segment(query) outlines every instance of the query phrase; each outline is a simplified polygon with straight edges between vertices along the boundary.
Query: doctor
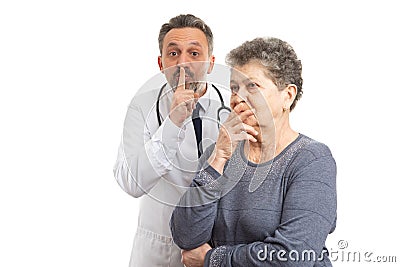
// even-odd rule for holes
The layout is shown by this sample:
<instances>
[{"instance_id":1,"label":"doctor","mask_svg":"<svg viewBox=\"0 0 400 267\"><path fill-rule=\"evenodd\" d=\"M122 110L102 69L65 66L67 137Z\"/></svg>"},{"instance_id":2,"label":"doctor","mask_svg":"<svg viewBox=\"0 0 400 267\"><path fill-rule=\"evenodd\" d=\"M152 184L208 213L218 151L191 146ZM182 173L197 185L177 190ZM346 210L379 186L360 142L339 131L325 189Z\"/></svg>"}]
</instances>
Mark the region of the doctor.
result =
<instances>
[{"instance_id":1,"label":"doctor","mask_svg":"<svg viewBox=\"0 0 400 267\"><path fill-rule=\"evenodd\" d=\"M174 207L189 185L196 172L198 158L208 145L215 141L217 137L220 117L229 113L223 102L228 103L230 92L205 81L208 74L214 69L213 36L211 29L200 19L191 14L176 16L162 26L159 35L159 50L158 64L168 83L152 88L144 88L136 94L128 108L125 120L122 139L114 169L114 175L121 188L135 198L141 197L137 231L134 240L129 266L182 266L180 249L173 243L169 226L169 221Z\"/></svg>"}]
</instances>

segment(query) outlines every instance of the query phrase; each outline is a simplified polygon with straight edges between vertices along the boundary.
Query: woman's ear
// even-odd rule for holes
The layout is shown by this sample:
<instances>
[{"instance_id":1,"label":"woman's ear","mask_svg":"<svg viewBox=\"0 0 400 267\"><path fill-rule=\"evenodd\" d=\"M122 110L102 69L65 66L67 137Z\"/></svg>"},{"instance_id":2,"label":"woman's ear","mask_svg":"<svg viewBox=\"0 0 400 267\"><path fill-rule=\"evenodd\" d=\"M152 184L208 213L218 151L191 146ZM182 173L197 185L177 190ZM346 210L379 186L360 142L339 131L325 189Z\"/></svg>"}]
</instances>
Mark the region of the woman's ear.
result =
<instances>
[{"instance_id":1,"label":"woman's ear","mask_svg":"<svg viewBox=\"0 0 400 267\"><path fill-rule=\"evenodd\" d=\"M294 84L289 84L284 90L284 104L283 109L286 110L290 110L290 108L296 97L297 93L297 86Z\"/></svg>"}]
</instances>

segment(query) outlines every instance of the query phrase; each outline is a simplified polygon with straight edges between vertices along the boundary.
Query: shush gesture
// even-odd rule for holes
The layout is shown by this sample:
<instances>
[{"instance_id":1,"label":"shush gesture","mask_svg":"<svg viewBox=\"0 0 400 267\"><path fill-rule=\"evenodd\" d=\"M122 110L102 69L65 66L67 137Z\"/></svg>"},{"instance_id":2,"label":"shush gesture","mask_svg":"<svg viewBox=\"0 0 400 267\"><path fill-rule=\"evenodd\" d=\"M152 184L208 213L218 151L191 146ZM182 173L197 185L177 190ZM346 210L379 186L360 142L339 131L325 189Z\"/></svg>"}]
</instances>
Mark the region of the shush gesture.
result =
<instances>
[{"instance_id":1,"label":"shush gesture","mask_svg":"<svg viewBox=\"0 0 400 267\"><path fill-rule=\"evenodd\" d=\"M199 94L194 92L193 90L185 90L185 82L186 76L184 67L180 67L179 78L178 84L175 91L172 99L170 115L169 115L172 122L179 127L181 127L183 122L191 115L194 109L199 98Z\"/></svg>"}]
</instances>

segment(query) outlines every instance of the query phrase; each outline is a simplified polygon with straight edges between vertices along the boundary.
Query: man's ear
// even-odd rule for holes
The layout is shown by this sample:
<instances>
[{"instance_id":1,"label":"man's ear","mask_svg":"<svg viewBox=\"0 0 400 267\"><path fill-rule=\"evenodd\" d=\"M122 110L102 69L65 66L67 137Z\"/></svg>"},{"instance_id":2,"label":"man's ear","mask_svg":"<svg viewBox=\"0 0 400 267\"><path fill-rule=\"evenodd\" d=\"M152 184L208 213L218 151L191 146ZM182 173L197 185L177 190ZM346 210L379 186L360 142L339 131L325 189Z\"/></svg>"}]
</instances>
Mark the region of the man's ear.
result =
<instances>
[{"instance_id":1,"label":"man's ear","mask_svg":"<svg viewBox=\"0 0 400 267\"><path fill-rule=\"evenodd\" d=\"M158 65L161 72L164 73L163 68L162 60L161 56L158 56Z\"/></svg>"},{"instance_id":2,"label":"man's ear","mask_svg":"<svg viewBox=\"0 0 400 267\"><path fill-rule=\"evenodd\" d=\"M210 74L212 72L215 62L215 57L213 54L210 59L210 64L207 71L207 74Z\"/></svg>"}]
</instances>

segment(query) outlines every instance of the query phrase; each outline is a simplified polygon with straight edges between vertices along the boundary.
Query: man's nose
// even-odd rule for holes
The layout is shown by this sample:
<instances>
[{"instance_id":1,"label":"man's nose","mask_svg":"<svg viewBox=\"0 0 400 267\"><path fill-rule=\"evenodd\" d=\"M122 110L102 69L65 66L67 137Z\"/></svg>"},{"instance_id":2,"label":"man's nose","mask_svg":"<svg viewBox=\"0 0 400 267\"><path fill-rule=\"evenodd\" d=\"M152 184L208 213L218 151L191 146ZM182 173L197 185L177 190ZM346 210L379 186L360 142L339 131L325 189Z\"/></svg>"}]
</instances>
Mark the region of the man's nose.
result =
<instances>
[{"instance_id":1,"label":"man's nose","mask_svg":"<svg viewBox=\"0 0 400 267\"><path fill-rule=\"evenodd\" d=\"M177 59L177 65L182 65L189 62L189 60L187 56L183 53L182 54L181 53Z\"/></svg>"}]
</instances>

